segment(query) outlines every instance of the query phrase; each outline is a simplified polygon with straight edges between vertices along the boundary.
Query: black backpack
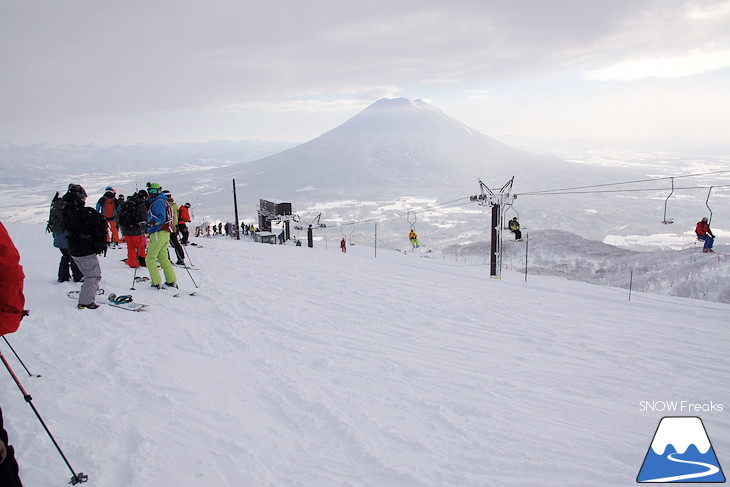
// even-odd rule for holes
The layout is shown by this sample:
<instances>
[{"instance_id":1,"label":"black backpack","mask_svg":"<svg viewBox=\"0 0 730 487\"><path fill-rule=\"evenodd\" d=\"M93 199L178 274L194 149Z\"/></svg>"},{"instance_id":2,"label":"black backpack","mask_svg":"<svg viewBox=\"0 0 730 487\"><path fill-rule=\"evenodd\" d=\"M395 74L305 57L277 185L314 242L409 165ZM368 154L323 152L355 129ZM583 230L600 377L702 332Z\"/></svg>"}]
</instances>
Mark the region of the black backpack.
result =
<instances>
[{"instance_id":1,"label":"black backpack","mask_svg":"<svg viewBox=\"0 0 730 487\"><path fill-rule=\"evenodd\" d=\"M52 201L46 230L49 233L63 233L65 230L65 225L63 217L63 208L65 207L66 203L57 191Z\"/></svg>"},{"instance_id":2,"label":"black backpack","mask_svg":"<svg viewBox=\"0 0 730 487\"><path fill-rule=\"evenodd\" d=\"M128 228L137 227L139 222L138 209L138 201L135 197L130 197L122 206L119 215L119 223L121 227Z\"/></svg>"}]
</instances>

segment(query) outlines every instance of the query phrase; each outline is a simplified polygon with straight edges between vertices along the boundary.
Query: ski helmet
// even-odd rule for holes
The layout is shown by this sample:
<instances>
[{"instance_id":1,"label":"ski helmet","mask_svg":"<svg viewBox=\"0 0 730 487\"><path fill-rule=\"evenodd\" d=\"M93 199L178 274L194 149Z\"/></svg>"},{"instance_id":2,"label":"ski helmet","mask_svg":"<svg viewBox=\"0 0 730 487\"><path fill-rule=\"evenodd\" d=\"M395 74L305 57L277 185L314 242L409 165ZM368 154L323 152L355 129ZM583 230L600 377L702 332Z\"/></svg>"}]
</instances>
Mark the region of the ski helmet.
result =
<instances>
[{"instance_id":1,"label":"ski helmet","mask_svg":"<svg viewBox=\"0 0 730 487\"><path fill-rule=\"evenodd\" d=\"M157 183L149 183L148 186L148 190L149 196L154 197L158 195L162 192L162 186Z\"/></svg>"}]
</instances>

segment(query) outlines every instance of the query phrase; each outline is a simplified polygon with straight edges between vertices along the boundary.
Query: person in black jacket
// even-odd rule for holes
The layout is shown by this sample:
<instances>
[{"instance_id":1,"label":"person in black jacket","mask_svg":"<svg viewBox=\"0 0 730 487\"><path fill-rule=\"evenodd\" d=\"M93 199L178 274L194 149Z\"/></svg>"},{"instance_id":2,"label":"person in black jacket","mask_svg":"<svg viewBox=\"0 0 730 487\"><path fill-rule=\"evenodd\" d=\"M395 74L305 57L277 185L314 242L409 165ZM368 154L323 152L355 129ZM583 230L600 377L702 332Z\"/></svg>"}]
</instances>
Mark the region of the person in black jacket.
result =
<instances>
[{"instance_id":1,"label":"person in black jacket","mask_svg":"<svg viewBox=\"0 0 730 487\"><path fill-rule=\"evenodd\" d=\"M69 252L83 274L84 279L79 296L78 309L95 309L99 306L94 302L101 278L101 269L97 255L106 250L106 222L103 216L92 208L85 205L87 194L82 186L75 184L70 184L67 192L63 197L66 202L63 213L64 221L69 234L68 239Z\"/></svg>"},{"instance_id":2,"label":"person in black jacket","mask_svg":"<svg viewBox=\"0 0 730 487\"><path fill-rule=\"evenodd\" d=\"M121 207L119 215L119 224L127 246L127 265L132 268L146 265L145 261L146 257L146 240L145 233L147 214L147 207L145 202L147 197L147 192L141 189L139 192L132 195L127 200Z\"/></svg>"}]
</instances>

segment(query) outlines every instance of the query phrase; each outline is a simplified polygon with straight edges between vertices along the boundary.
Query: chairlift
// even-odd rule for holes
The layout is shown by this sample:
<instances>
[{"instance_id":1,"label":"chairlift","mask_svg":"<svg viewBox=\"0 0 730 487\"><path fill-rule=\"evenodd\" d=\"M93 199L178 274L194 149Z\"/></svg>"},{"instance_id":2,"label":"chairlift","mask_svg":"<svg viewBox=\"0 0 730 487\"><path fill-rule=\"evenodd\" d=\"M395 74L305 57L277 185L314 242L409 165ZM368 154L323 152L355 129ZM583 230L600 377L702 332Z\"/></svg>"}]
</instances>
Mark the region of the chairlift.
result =
<instances>
[{"instance_id":1,"label":"chairlift","mask_svg":"<svg viewBox=\"0 0 730 487\"><path fill-rule=\"evenodd\" d=\"M667 219L667 203L670 198L674 192L674 177L671 177L671 191L667 198L666 199L664 205L664 218L661 223L666 224L664 225L672 224L674 223L674 219Z\"/></svg>"},{"instance_id":2,"label":"chairlift","mask_svg":"<svg viewBox=\"0 0 730 487\"><path fill-rule=\"evenodd\" d=\"M706 207L708 208L709 212L708 225L711 224L712 216L713 213L712 210L709 205L709 200L712 190L713 186L710 186L706 200Z\"/></svg>"},{"instance_id":3,"label":"chairlift","mask_svg":"<svg viewBox=\"0 0 730 487\"><path fill-rule=\"evenodd\" d=\"M346 223L341 226L341 232L343 239L344 237L346 241L348 241L350 246L354 245L352 241L352 236L354 232L355 228L355 223ZM352 230L347 234L344 232L344 228L349 225L352 225Z\"/></svg>"},{"instance_id":4,"label":"chairlift","mask_svg":"<svg viewBox=\"0 0 730 487\"><path fill-rule=\"evenodd\" d=\"M407 220L410 225L412 231L415 231L415 225L417 221L417 213L415 212L408 211L407 214ZM411 218L411 214L413 215Z\"/></svg>"},{"instance_id":5,"label":"chairlift","mask_svg":"<svg viewBox=\"0 0 730 487\"><path fill-rule=\"evenodd\" d=\"M516 199L516 194L511 201L506 205L502 215L502 219L503 223L504 221L505 229L509 229L509 219L507 213L510 211L514 212L519 222L520 218L519 213L514 207L513 201Z\"/></svg>"}]
</instances>

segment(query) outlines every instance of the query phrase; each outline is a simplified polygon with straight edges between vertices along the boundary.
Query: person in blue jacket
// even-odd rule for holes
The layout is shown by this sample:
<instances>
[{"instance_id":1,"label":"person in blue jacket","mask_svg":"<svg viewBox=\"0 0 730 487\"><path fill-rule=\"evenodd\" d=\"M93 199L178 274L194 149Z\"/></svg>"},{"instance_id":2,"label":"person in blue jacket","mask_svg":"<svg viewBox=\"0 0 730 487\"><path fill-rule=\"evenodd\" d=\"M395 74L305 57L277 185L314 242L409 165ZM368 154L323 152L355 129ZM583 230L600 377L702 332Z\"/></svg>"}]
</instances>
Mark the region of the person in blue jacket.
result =
<instances>
[{"instance_id":1,"label":"person in blue jacket","mask_svg":"<svg viewBox=\"0 0 730 487\"><path fill-rule=\"evenodd\" d=\"M158 262L164 273L166 287L177 287L176 280L176 275L168 254L168 245L170 241L170 234L173 230L175 223L171 208L161 186L156 183L149 183L147 191L149 195L148 201L149 205L147 216L147 225L148 243L146 265L149 272L152 288L163 289L162 280L158 267Z\"/></svg>"}]
</instances>

